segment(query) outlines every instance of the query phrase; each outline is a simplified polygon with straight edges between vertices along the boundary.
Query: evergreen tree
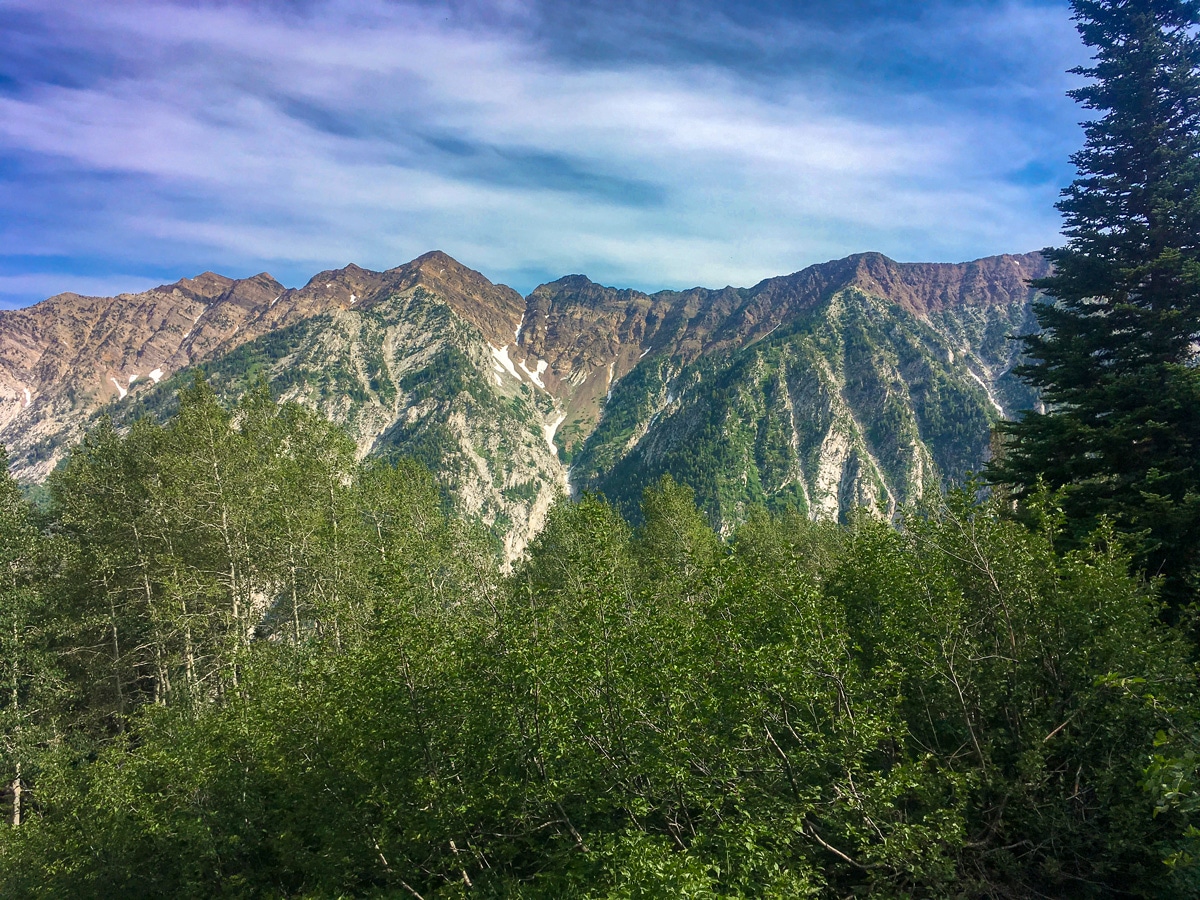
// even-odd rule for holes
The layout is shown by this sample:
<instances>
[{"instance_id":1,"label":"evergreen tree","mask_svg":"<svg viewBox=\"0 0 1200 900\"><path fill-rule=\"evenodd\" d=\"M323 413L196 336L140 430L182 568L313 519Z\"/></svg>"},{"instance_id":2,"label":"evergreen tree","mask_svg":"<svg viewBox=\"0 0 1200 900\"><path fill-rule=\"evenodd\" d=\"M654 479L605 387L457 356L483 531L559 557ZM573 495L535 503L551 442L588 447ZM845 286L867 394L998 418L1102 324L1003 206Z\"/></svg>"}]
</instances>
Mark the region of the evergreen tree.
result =
<instances>
[{"instance_id":1,"label":"evergreen tree","mask_svg":"<svg viewBox=\"0 0 1200 900\"><path fill-rule=\"evenodd\" d=\"M1195 367L1200 324L1200 10L1198 0L1073 0L1076 24L1085 43L1096 50L1092 65L1074 70L1092 81L1069 94L1098 117L1084 124L1086 146L1071 158L1079 172L1057 205L1065 218L1066 247L1045 251L1055 268L1052 276L1035 283L1052 299L1036 308L1041 333L1023 338L1031 362L1016 371L1040 390L1047 408L1001 425L1006 445L988 473L992 482L1011 486L1018 500L1028 497L1040 484L1062 490L1063 510L1075 535L1091 530L1103 516L1138 538L1139 561L1151 575L1167 575L1169 596L1179 602L1200 561L1200 374Z\"/></svg>"}]
</instances>

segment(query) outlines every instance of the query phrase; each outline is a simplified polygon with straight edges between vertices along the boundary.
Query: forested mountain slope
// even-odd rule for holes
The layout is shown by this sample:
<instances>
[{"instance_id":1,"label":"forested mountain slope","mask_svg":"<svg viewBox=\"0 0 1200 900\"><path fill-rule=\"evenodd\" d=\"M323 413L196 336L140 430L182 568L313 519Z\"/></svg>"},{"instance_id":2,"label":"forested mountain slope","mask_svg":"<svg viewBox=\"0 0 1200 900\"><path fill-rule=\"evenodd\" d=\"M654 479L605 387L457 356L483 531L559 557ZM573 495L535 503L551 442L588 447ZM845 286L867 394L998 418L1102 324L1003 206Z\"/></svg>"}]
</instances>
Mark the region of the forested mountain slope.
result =
<instances>
[{"instance_id":1,"label":"forested mountain slope","mask_svg":"<svg viewBox=\"0 0 1200 900\"><path fill-rule=\"evenodd\" d=\"M1032 292L1025 280L1046 274L1045 264L1038 255L996 257L964 265L905 265L868 253L763 282L751 289L655 295L665 311L651 317L631 369L623 370L630 353L616 356L612 389L599 422L574 449L572 481L577 488L598 488L632 511L643 487L668 472L693 486L702 505L724 529L741 520L749 503L798 505L812 515L836 517L859 505L892 509L931 486L960 479L986 460L990 425L998 415L1032 406L1037 399L1009 373L1017 353L1007 336L1030 328ZM637 297L604 296L612 307L624 303L625 322Z\"/></svg>"},{"instance_id":2,"label":"forested mountain slope","mask_svg":"<svg viewBox=\"0 0 1200 900\"><path fill-rule=\"evenodd\" d=\"M746 287L645 293L600 286L577 274L537 288L525 299L437 251L382 274L354 267L319 273L302 289L286 290L267 274L239 281L208 273L136 295L92 299L65 293L25 310L0 313L0 439L9 447L13 471L25 481L41 481L99 413L127 423L140 414L166 415L177 390L201 365L220 395L231 399L261 378L281 397L302 401L350 430L361 455L417 455L435 471L466 513L487 523L514 558L538 529L554 496L563 489L597 489L631 509L643 486L666 471L691 484L714 523L725 530L740 521L750 504L795 505L814 517L839 517L858 504L888 509L983 465L994 417L1032 405L1036 399L1009 374L1017 351L1007 336L1031 328L1029 280L1048 272L1040 255L999 256L960 265L896 263L878 254L856 255Z\"/></svg>"}]
</instances>

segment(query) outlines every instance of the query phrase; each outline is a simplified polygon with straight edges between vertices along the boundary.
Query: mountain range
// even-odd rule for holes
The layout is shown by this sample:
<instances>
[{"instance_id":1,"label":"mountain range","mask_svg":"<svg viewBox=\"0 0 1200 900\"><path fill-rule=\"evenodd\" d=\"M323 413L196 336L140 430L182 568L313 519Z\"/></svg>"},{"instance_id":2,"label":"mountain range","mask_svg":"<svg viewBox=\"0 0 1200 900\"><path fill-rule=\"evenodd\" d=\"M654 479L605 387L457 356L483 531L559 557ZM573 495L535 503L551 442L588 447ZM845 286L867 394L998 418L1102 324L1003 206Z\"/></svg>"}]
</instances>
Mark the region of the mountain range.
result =
<instances>
[{"instance_id":1,"label":"mountain range","mask_svg":"<svg viewBox=\"0 0 1200 900\"><path fill-rule=\"evenodd\" d=\"M219 394L230 397L263 380L282 398L311 405L349 430L363 456L413 455L428 463L463 512L489 526L507 558L518 556L561 492L599 491L633 514L643 488L666 472L690 486L716 526L728 530L755 504L796 507L812 517L842 517L859 505L886 512L980 468L988 456L991 423L1037 403L1035 394L1011 373L1019 348L1008 336L1033 330L1031 280L1048 275L1048 263L1038 254L996 256L962 264L902 264L868 252L743 287L645 293L603 286L573 274L521 295L436 251L382 273L351 266L319 273L300 289L287 289L266 273L242 280L208 273L140 293L101 299L63 293L26 309L0 312L0 434L16 476L28 483L42 481L100 414L126 424L139 415L169 416L177 390L201 370Z\"/></svg>"}]
</instances>

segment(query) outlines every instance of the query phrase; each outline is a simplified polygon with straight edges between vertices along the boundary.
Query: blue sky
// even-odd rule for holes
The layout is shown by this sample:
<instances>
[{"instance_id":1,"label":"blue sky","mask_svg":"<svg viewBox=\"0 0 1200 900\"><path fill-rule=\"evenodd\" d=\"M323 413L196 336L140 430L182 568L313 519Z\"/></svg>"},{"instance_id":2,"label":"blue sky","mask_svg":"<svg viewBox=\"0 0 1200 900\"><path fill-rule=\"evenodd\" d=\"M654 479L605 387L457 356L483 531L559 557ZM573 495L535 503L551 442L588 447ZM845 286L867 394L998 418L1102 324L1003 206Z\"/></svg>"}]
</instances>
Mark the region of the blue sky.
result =
<instances>
[{"instance_id":1,"label":"blue sky","mask_svg":"<svg viewBox=\"0 0 1200 900\"><path fill-rule=\"evenodd\" d=\"M877 250L904 261L956 261L1058 243L1057 191L1073 176L1067 157L1081 143L1080 112L1063 94L1075 82L1066 70L1087 60L1063 2L1011 0L792 2L673 2L669 0L292 0L220 3L203 0L0 0L0 306L21 306L66 289L98 295L142 288L209 270L240 277L266 270L293 287L319 270L352 263L383 270L435 248L525 293L540 282L580 271L601 282L647 289L742 285L856 251Z\"/></svg>"}]
</instances>

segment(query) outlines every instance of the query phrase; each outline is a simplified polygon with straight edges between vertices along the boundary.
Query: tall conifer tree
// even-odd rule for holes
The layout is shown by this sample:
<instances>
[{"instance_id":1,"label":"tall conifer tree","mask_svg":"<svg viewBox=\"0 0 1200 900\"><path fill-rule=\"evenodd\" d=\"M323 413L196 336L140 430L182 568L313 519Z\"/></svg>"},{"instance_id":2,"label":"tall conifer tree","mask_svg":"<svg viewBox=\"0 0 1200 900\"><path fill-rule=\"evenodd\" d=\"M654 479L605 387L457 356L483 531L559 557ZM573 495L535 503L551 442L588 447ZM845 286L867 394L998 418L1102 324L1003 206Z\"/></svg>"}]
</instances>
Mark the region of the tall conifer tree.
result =
<instances>
[{"instance_id":1,"label":"tall conifer tree","mask_svg":"<svg viewBox=\"0 0 1200 900\"><path fill-rule=\"evenodd\" d=\"M1045 251L1055 268L1052 276L1035 283L1051 298L1036 309L1041 332L1022 339L1031 362L1016 371L1041 390L1046 408L1001 425L1006 449L989 469L992 481L1012 486L1018 498L1027 497L1040 483L1063 490L1064 513L1076 531L1090 530L1103 515L1124 531L1139 535L1140 561L1150 573L1167 575L1169 595L1180 602L1200 566L1200 378L1196 367L1200 322L1200 2L1196 0L1073 0L1074 17L1085 44L1095 49L1092 65L1073 70L1091 81L1069 94L1097 116L1084 124L1086 145L1071 158L1079 173L1057 204L1065 219L1066 247Z\"/></svg>"}]
</instances>

